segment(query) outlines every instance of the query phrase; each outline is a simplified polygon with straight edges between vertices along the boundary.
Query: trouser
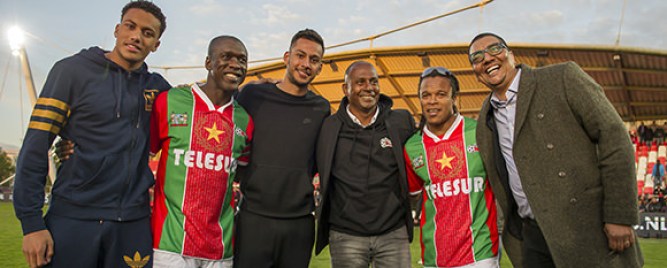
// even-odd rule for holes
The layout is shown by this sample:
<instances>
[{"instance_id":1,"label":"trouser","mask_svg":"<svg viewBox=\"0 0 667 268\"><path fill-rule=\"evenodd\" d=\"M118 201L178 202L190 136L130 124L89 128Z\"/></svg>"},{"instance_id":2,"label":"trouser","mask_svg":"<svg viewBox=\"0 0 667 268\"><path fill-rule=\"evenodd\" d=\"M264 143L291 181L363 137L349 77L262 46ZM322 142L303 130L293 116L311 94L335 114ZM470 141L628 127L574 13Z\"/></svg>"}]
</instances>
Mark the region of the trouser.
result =
<instances>
[{"instance_id":1,"label":"trouser","mask_svg":"<svg viewBox=\"0 0 667 268\"><path fill-rule=\"evenodd\" d=\"M523 246L522 250L523 256L523 266L527 268L537 267L544 268L555 267L550 251L543 235L536 221L531 219L524 219L522 231L523 239Z\"/></svg>"},{"instance_id":2,"label":"trouser","mask_svg":"<svg viewBox=\"0 0 667 268\"><path fill-rule=\"evenodd\" d=\"M123 222L100 220L81 220L55 215L48 213L45 218L46 225L54 240L54 254L50 263L47 267L131 267L135 268L152 267L152 240L149 216L138 220Z\"/></svg>"},{"instance_id":3,"label":"trouser","mask_svg":"<svg viewBox=\"0 0 667 268\"><path fill-rule=\"evenodd\" d=\"M267 217L240 210L235 223L236 229L234 260L234 267L241 268L262 268L266 267L287 268L293 268L308 267L314 243L314 215L307 215L302 217L285 219Z\"/></svg>"},{"instance_id":4,"label":"trouser","mask_svg":"<svg viewBox=\"0 0 667 268\"><path fill-rule=\"evenodd\" d=\"M399 268L404 267L409 268L411 264L410 246L406 226L379 236L356 236L335 231L330 229L329 240L331 263L333 268L368 268L370 264L375 268L394 267Z\"/></svg>"}]
</instances>

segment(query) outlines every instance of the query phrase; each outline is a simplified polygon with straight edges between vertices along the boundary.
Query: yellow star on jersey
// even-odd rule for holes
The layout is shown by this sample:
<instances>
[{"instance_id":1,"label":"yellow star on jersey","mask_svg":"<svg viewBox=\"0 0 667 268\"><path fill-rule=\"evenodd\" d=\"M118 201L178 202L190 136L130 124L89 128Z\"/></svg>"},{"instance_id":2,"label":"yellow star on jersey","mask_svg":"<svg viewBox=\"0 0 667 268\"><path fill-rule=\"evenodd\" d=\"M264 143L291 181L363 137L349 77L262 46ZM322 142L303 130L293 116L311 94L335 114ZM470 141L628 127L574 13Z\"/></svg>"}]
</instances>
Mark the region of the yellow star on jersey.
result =
<instances>
[{"instance_id":1,"label":"yellow star on jersey","mask_svg":"<svg viewBox=\"0 0 667 268\"><path fill-rule=\"evenodd\" d=\"M452 169L451 161L456 157L448 157L445 152L443 152L442 157L439 159L434 162L436 162L441 164L441 170L444 170L445 167L450 167L448 168Z\"/></svg>"},{"instance_id":2,"label":"yellow star on jersey","mask_svg":"<svg viewBox=\"0 0 667 268\"><path fill-rule=\"evenodd\" d=\"M224 130L221 130L217 129L216 123L214 122L213 126L210 128L208 128L204 127L204 128L209 134L207 138L207 141L211 139L215 139L218 144L220 141L219 136L224 133Z\"/></svg>"}]
</instances>

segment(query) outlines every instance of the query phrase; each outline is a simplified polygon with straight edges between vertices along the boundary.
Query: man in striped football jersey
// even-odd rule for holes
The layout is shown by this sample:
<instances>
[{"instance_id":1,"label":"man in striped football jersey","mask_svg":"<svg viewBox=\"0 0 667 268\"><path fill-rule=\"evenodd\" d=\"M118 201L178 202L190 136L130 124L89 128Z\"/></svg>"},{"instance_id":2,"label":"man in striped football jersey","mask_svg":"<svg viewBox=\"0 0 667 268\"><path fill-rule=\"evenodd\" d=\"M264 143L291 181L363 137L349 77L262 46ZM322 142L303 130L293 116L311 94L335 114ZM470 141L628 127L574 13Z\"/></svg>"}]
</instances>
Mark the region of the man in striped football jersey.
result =
<instances>
[{"instance_id":1,"label":"man in striped football jersey","mask_svg":"<svg viewBox=\"0 0 667 268\"><path fill-rule=\"evenodd\" d=\"M498 236L496 206L477 147L475 135L476 121L459 115L455 103L459 88L457 79L451 72L442 67L430 67L421 74L419 85L419 94L422 110L421 128L405 143L405 155L410 193L415 196L423 191L423 197L421 223L421 238L422 260L425 267L498 267Z\"/></svg>"},{"instance_id":2,"label":"man in striped football jersey","mask_svg":"<svg viewBox=\"0 0 667 268\"><path fill-rule=\"evenodd\" d=\"M209 74L205 83L195 83L190 87L174 88L157 97L151 120L151 152L156 153L161 150L160 161L156 177L154 210L152 220L154 263L155 267L232 267L233 252L232 241L234 215L232 185L237 165L247 164L249 143L252 138L254 126L250 116L234 99L233 95L245 78L247 67L247 50L240 40L231 36L218 36L210 41L205 64Z\"/></svg>"}]
</instances>

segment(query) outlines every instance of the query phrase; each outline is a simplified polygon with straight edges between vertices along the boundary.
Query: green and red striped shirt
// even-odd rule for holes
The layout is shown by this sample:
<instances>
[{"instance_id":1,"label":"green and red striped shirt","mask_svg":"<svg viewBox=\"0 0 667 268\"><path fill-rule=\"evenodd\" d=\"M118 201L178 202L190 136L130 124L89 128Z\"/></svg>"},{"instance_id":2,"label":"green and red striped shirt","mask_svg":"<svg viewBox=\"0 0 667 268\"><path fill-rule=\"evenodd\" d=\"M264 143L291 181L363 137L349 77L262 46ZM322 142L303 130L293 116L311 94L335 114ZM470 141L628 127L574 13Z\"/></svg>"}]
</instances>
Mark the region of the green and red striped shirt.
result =
<instances>
[{"instance_id":1,"label":"green and red striped shirt","mask_svg":"<svg viewBox=\"0 0 667 268\"><path fill-rule=\"evenodd\" d=\"M175 88L157 97L151 120L151 152L156 153L161 150L160 159L156 179L152 225L155 249L176 253L190 257L212 260L232 259L233 208L232 184L237 164L244 164L248 160L249 143L252 138L254 125L250 117L242 107L233 99L222 107L216 107L196 84L189 88Z\"/></svg>"},{"instance_id":2,"label":"green and red striped shirt","mask_svg":"<svg viewBox=\"0 0 667 268\"><path fill-rule=\"evenodd\" d=\"M458 115L454 123L443 137L438 137L426 128L410 137L405 145L405 154L410 194L416 195L423 190L423 198L421 220L421 234L422 260L425 267L456 267L468 265L496 257L498 253L498 235L496 209L494 196L490 188L476 142L475 133L477 121Z\"/></svg>"}]
</instances>

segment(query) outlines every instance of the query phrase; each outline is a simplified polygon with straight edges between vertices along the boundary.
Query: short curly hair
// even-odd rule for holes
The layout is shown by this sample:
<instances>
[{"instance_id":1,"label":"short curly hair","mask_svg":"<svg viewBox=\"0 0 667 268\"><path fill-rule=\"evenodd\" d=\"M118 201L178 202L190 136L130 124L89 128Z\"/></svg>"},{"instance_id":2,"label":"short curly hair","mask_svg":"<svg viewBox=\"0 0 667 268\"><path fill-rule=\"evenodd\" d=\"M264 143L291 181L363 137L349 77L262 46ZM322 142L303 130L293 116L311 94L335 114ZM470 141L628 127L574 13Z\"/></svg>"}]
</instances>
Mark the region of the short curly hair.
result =
<instances>
[{"instance_id":1,"label":"short curly hair","mask_svg":"<svg viewBox=\"0 0 667 268\"><path fill-rule=\"evenodd\" d=\"M152 2L147 1L143 0L138 0L136 1L132 1L125 5L122 10L121 17L121 21L129 9L136 8L140 9L153 15L159 20L160 24L160 31L158 34L158 38L162 35L166 29L166 16L162 12L160 8Z\"/></svg>"}]
</instances>

